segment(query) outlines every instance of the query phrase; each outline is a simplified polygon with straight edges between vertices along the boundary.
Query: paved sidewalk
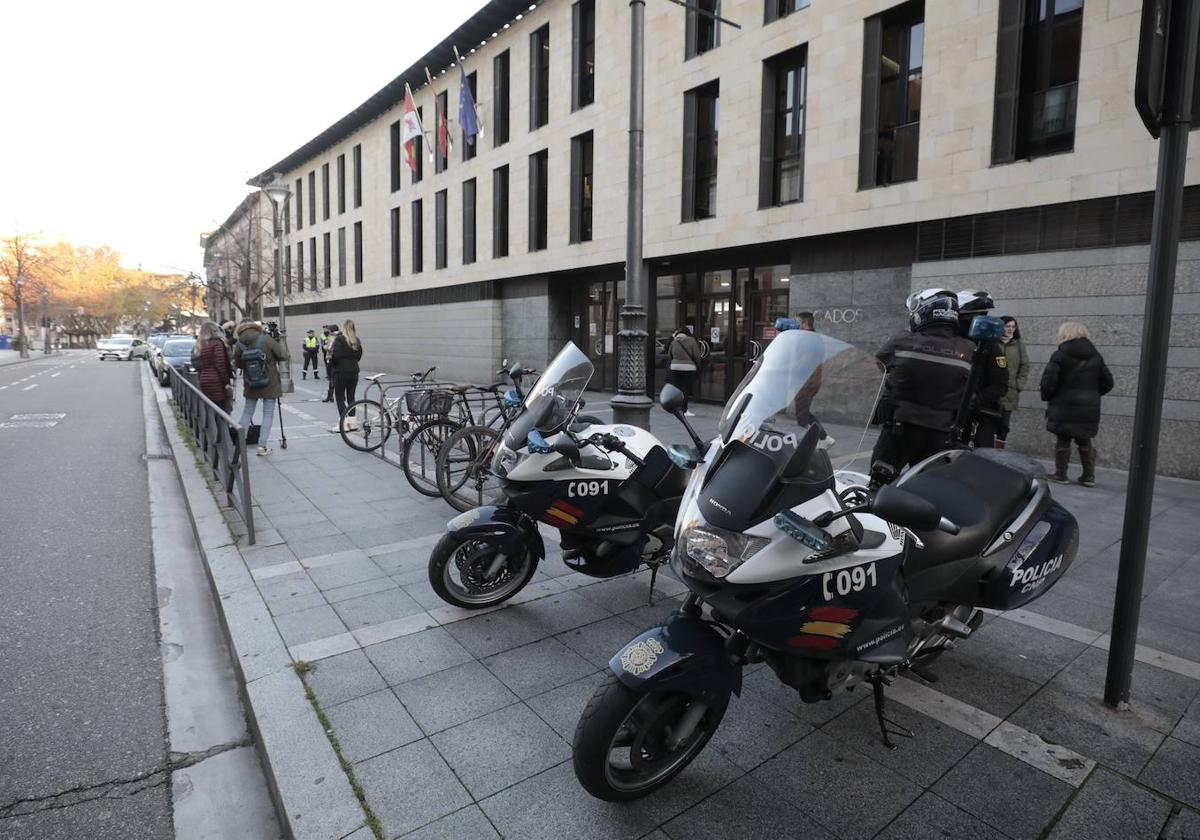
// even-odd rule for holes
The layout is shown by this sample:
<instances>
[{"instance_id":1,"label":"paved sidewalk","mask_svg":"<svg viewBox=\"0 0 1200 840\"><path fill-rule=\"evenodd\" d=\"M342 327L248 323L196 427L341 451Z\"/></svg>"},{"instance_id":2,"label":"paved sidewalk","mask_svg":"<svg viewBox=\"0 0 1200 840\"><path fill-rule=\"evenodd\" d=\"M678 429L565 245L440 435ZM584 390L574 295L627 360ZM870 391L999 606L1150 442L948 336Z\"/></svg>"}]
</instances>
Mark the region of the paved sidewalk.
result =
<instances>
[{"instance_id":1,"label":"paved sidewalk","mask_svg":"<svg viewBox=\"0 0 1200 840\"><path fill-rule=\"evenodd\" d=\"M599 582L567 571L553 542L531 585L511 604L481 615L446 606L431 592L425 572L429 552L454 512L441 501L417 495L397 468L349 448L327 428L335 421L333 405L320 403L325 383L296 379L297 391L284 405L289 449L272 432L273 455L251 462L258 545L239 549L241 558L291 658L312 664L305 677L386 838L724 838L739 837L1200 838L1200 548L1194 539L1200 514L1200 485L1173 479L1160 479L1156 499L1132 711L1112 714L1100 703L1123 510L1124 474L1102 470L1099 488L1055 487L1053 493L1081 519L1081 552L1063 581L1026 611L994 617L937 664L937 684L905 679L891 689L893 716L918 735L890 753L879 743L867 692L859 691L824 704L804 705L765 668L752 670L714 740L690 769L660 793L624 807L594 801L577 786L570 762L570 743L579 714L619 646L677 606L684 588L662 575L651 606L645 573ZM656 409L652 428L668 442L687 440L677 422ZM712 433L719 408L697 406L700 434ZM596 396L587 410L605 417L606 400Z\"/></svg>"}]
</instances>

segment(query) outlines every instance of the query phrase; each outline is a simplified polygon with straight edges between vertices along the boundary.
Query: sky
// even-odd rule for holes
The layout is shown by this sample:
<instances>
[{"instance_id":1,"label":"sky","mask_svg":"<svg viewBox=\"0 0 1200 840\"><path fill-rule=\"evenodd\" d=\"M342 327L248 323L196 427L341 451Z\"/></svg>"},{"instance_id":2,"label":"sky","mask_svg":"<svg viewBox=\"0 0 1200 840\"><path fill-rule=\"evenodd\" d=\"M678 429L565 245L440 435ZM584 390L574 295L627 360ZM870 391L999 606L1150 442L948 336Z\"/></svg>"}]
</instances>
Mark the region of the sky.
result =
<instances>
[{"instance_id":1,"label":"sky","mask_svg":"<svg viewBox=\"0 0 1200 840\"><path fill-rule=\"evenodd\" d=\"M393 0L389 2L288 0L210 0L186 2L20 0L4 4L4 42L0 47L0 75L6 90L0 110L0 235L22 232L81 245L108 245L121 253L124 265L156 271L202 271L201 233L219 226L250 189L244 184L364 102L484 5L484 0Z\"/></svg>"}]
</instances>

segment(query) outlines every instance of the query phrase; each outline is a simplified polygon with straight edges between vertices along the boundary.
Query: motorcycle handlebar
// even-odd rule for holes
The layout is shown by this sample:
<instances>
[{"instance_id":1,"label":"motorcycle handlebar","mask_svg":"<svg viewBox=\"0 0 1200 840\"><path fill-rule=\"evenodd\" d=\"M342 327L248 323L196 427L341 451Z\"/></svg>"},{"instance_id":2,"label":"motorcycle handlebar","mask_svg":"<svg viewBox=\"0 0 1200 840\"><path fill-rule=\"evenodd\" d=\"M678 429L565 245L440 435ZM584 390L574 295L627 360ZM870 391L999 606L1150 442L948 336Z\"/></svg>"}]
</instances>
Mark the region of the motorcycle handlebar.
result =
<instances>
[{"instance_id":1,"label":"motorcycle handlebar","mask_svg":"<svg viewBox=\"0 0 1200 840\"><path fill-rule=\"evenodd\" d=\"M586 439L585 443L597 446L612 451L620 452L638 466L644 466L644 461L639 457L630 452L620 438L612 434L595 434Z\"/></svg>"}]
</instances>

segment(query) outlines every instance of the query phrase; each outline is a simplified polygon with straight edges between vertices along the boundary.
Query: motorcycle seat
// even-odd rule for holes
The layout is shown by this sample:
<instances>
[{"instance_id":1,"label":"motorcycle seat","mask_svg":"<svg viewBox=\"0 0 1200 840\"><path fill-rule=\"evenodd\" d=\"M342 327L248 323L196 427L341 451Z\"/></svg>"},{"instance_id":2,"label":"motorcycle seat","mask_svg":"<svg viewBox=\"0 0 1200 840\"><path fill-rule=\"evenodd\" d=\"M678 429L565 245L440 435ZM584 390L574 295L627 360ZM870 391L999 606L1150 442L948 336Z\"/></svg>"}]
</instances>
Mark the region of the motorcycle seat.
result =
<instances>
[{"instance_id":1,"label":"motorcycle seat","mask_svg":"<svg viewBox=\"0 0 1200 840\"><path fill-rule=\"evenodd\" d=\"M1033 475L991 459L967 452L955 460L934 462L919 473L905 478L902 482L903 489L920 496L934 504L942 515L960 527L959 535L952 535L936 530L918 533L925 548L911 547L906 560L906 570L912 574L946 562L978 556L1027 501L1033 489Z\"/></svg>"}]
</instances>

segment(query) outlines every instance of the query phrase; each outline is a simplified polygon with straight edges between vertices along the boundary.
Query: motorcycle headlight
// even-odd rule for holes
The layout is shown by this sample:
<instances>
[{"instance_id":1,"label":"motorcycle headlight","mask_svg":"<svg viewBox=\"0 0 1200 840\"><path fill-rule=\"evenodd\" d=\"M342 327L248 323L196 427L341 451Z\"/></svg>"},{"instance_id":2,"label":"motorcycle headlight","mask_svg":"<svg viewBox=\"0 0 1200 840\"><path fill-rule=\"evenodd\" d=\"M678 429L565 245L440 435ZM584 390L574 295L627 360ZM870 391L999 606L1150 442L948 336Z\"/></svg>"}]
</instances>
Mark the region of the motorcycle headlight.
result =
<instances>
[{"instance_id":1,"label":"motorcycle headlight","mask_svg":"<svg viewBox=\"0 0 1200 840\"><path fill-rule=\"evenodd\" d=\"M753 537L708 526L698 526L687 530L683 536L683 544L687 558L716 578L724 578L771 542L765 538Z\"/></svg>"},{"instance_id":2,"label":"motorcycle headlight","mask_svg":"<svg viewBox=\"0 0 1200 840\"><path fill-rule=\"evenodd\" d=\"M506 477L508 473L519 462L519 456L510 448L502 444L496 450L491 467L494 474L501 477Z\"/></svg>"}]
</instances>

